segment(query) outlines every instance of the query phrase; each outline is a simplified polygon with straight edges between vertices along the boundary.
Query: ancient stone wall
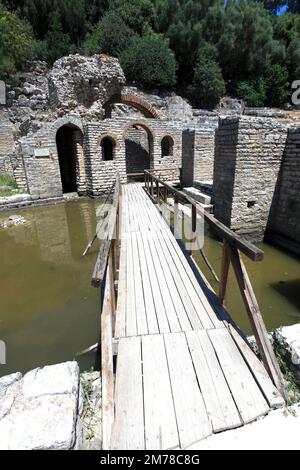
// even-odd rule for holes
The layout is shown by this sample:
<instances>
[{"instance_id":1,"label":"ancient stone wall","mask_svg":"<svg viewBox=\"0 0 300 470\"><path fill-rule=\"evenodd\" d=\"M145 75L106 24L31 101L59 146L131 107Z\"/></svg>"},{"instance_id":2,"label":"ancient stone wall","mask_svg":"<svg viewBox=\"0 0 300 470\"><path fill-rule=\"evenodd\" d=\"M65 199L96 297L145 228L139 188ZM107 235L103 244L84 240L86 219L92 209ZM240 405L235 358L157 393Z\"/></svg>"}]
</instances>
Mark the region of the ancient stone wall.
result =
<instances>
[{"instance_id":1,"label":"ancient stone wall","mask_svg":"<svg viewBox=\"0 0 300 470\"><path fill-rule=\"evenodd\" d=\"M120 173L122 183L126 182L127 178L126 173L125 142L128 129L134 125L140 126L147 130L150 143L150 168L159 170L167 168L169 172L173 174L174 169L181 167L181 151L182 131L176 122L167 121L152 119L137 120L123 119L107 119L101 122L86 124L84 131L85 137L85 152L88 169L88 189L89 193L96 195L104 193L111 186L115 179L116 170ZM102 160L101 143L102 139L107 136L110 137L114 143L114 158L110 161L106 161ZM161 157L161 141L165 135L171 136L174 142L173 151L173 156Z\"/></svg>"},{"instance_id":2,"label":"ancient stone wall","mask_svg":"<svg viewBox=\"0 0 300 470\"><path fill-rule=\"evenodd\" d=\"M216 133L216 147L214 167L214 193L215 213L216 217L237 232L254 241L261 241L264 236L274 195L279 172L287 137L287 129L286 125L269 118L251 118L241 117L239 118L225 118L219 120L219 128Z\"/></svg>"},{"instance_id":3,"label":"ancient stone wall","mask_svg":"<svg viewBox=\"0 0 300 470\"><path fill-rule=\"evenodd\" d=\"M300 128L294 128L289 130L282 162L276 186L276 190L268 225L268 231L280 235L300 244L300 201L299 197L300 193Z\"/></svg>"}]
</instances>

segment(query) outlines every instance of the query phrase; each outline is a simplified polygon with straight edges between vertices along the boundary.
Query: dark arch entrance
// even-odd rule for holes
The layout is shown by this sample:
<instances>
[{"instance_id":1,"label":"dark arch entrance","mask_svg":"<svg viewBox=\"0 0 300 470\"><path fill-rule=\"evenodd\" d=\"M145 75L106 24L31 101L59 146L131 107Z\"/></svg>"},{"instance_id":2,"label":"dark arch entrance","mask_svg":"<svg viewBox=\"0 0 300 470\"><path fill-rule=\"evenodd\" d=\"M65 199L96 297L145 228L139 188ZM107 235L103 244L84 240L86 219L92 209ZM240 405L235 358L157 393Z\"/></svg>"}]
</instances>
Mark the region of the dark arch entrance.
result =
<instances>
[{"instance_id":1,"label":"dark arch entrance","mask_svg":"<svg viewBox=\"0 0 300 470\"><path fill-rule=\"evenodd\" d=\"M81 131L77 127L70 125L63 125L57 132L56 139L59 162L61 177L63 193L77 192L77 173L76 169L77 151L77 141L82 135Z\"/></svg>"},{"instance_id":2,"label":"dark arch entrance","mask_svg":"<svg viewBox=\"0 0 300 470\"><path fill-rule=\"evenodd\" d=\"M137 123L132 125L126 130L125 137L126 161L126 171L127 175L139 173L143 174L145 169L150 169L151 165L151 161L153 150L153 137L151 133L148 128Z\"/></svg>"}]
</instances>

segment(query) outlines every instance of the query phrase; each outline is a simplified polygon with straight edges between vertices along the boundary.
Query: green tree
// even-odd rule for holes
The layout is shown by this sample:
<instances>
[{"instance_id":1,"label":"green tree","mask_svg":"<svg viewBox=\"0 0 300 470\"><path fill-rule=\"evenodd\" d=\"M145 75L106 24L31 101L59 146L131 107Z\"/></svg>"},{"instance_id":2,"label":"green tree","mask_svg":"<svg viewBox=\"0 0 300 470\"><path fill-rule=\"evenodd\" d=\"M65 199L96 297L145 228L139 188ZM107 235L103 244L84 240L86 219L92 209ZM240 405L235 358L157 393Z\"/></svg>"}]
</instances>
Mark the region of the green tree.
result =
<instances>
[{"instance_id":1,"label":"green tree","mask_svg":"<svg viewBox=\"0 0 300 470\"><path fill-rule=\"evenodd\" d=\"M136 35L115 12L107 12L100 22L88 34L84 43L84 50L87 55L91 55L97 53L104 52L116 57L119 57L122 51L128 47L134 39ZM112 29L112 23L114 26Z\"/></svg>"},{"instance_id":2,"label":"green tree","mask_svg":"<svg viewBox=\"0 0 300 470\"><path fill-rule=\"evenodd\" d=\"M129 80L139 82L147 88L158 87L173 87L176 83L176 61L174 55L170 49L167 41L160 34L152 34L152 35L141 37L136 37L129 46L121 55L121 64L124 70L126 76Z\"/></svg>"},{"instance_id":3,"label":"green tree","mask_svg":"<svg viewBox=\"0 0 300 470\"><path fill-rule=\"evenodd\" d=\"M217 62L211 57L200 56L200 57L196 64L194 72L193 87L192 85L194 99L197 105L207 108L213 108L225 92L225 83L223 79L221 70Z\"/></svg>"},{"instance_id":4,"label":"green tree","mask_svg":"<svg viewBox=\"0 0 300 470\"><path fill-rule=\"evenodd\" d=\"M155 19L155 11L153 1L149 0L110 0L109 5L109 9L121 18L131 29L140 34L147 32L151 29L154 23Z\"/></svg>"},{"instance_id":5,"label":"green tree","mask_svg":"<svg viewBox=\"0 0 300 470\"><path fill-rule=\"evenodd\" d=\"M264 78L266 86L266 104L270 106L277 106L282 105L288 101L290 93L289 81L288 72L285 66L274 64L265 70Z\"/></svg>"},{"instance_id":6,"label":"green tree","mask_svg":"<svg viewBox=\"0 0 300 470\"><path fill-rule=\"evenodd\" d=\"M13 13L9 11L0 3L0 72L1 78L9 83L15 83L17 71L22 69L32 57L32 52L34 49L35 44L29 24Z\"/></svg>"}]
</instances>

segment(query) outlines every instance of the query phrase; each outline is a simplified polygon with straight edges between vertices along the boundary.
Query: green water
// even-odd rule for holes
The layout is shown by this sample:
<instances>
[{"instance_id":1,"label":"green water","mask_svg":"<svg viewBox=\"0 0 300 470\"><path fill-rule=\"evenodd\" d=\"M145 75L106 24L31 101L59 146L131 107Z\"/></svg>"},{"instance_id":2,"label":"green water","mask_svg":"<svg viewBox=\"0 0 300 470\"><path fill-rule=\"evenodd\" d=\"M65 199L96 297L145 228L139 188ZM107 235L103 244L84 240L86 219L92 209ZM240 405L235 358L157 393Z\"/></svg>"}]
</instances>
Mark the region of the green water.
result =
<instances>
[{"instance_id":1,"label":"green water","mask_svg":"<svg viewBox=\"0 0 300 470\"><path fill-rule=\"evenodd\" d=\"M91 200L80 200L59 205L19 211L27 220L27 224L0 230L0 339L5 341L7 348L7 365L0 365L0 375L7 374L18 370L24 372L36 367L73 359L76 353L98 342L100 317L98 291L89 285L99 245L97 241L84 259L81 254L94 233L96 224L95 210L99 203ZM300 260L292 255L266 244L259 245L265 252L265 261L255 263L245 258L245 263L256 294L268 330L284 325L293 324L300 321ZM235 320L246 333L251 333L244 308L234 276L231 271L228 292L228 309ZM221 261L221 244L206 234L204 248L218 275ZM80 359L81 369L88 369L95 364L95 354L87 354ZM215 289L218 287L201 259L199 265ZM0 219L7 217L10 213L2 213Z\"/></svg>"},{"instance_id":2,"label":"green water","mask_svg":"<svg viewBox=\"0 0 300 470\"><path fill-rule=\"evenodd\" d=\"M90 287L91 275L99 246L97 241L86 257L80 256L95 230L96 223L95 208L100 204L90 200L81 200L53 206L16 211L27 220L27 224L0 230L0 339L6 342L7 358L7 365L0 365L0 375L18 371L23 372L39 366L73 359L75 354L97 342L99 334L99 313L98 290ZM82 368L87 369L95 364L95 355L89 353L80 360ZM8 217L12 213L1 213L0 219Z\"/></svg>"},{"instance_id":3,"label":"green water","mask_svg":"<svg viewBox=\"0 0 300 470\"><path fill-rule=\"evenodd\" d=\"M265 255L264 260L260 262L254 262L243 256L243 259L261 310L262 315L268 330L300 322L300 259L295 256L275 247L265 243L261 243L257 245L264 251ZM227 300L226 306L232 317L247 334L252 334L235 276L231 267L230 269ZM222 255L222 247L221 243L212 237L206 232L204 244L204 250L219 277ZM196 260L202 270L217 293L218 291L218 285L203 261L202 257L196 255Z\"/></svg>"}]
</instances>

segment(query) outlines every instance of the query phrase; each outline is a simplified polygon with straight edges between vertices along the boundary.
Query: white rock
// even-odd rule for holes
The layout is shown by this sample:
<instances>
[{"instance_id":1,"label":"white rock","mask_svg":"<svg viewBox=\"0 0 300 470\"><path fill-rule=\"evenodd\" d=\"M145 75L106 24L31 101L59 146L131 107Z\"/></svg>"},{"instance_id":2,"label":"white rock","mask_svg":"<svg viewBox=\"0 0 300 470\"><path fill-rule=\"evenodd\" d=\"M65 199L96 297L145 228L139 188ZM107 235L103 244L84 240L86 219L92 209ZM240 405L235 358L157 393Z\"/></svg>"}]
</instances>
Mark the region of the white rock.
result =
<instances>
[{"instance_id":1,"label":"white rock","mask_svg":"<svg viewBox=\"0 0 300 470\"><path fill-rule=\"evenodd\" d=\"M67 362L59 364L35 369L27 373L23 378L22 391L24 398L38 397L47 394L74 394L78 393L79 381L79 368L77 362Z\"/></svg>"},{"instance_id":2,"label":"white rock","mask_svg":"<svg viewBox=\"0 0 300 470\"><path fill-rule=\"evenodd\" d=\"M72 395L46 395L41 397L28 400L17 400L10 412L0 422L0 449L4 450L15 449L13 450L28 449L71 449L75 443L76 429L77 399Z\"/></svg>"}]
</instances>

